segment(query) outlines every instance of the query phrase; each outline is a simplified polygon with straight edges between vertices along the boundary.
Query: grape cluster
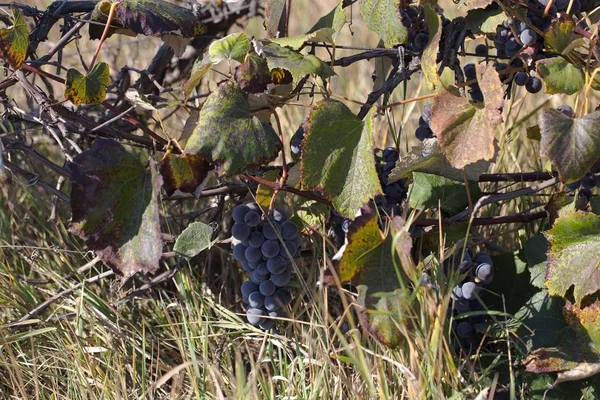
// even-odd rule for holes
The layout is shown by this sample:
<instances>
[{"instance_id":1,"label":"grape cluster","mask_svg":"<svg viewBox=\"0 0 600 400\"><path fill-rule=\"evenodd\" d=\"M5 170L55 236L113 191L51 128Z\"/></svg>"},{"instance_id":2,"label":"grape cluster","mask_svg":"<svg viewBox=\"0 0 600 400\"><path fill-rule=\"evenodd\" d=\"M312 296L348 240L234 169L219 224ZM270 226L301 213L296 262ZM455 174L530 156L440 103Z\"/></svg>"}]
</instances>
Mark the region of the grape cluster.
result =
<instances>
[{"instance_id":1,"label":"grape cluster","mask_svg":"<svg viewBox=\"0 0 600 400\"><path fill-rule=\"evenodd\" d=\"M427 23L425 19L425 13L424 8L421 4L417 6L407 6L402 14L402 24L408 28L409 34L408 41L406 47L409 50L420 52L424 50L428 44L429 38Z\"/></svg>"},{"instance_id":2,"label":"grape cluster","mask_svg":"<svg viewBox=\"0 0 600 400\"><path fill-rule=\"evenodd\" d=\"M591 198L592 194L592 189L595 187L600 187L600 174L597 175L589 171L584 177L579 180L575 182L570 183L566 185L567 189L571 191L579 190L578 196L582 197Z\"/></svg>"},{"instance_id":3,"label":"grape cluster","mask_svg":"<svg viewBox=\"0 0 600 400\"><path fill-rule=\"evenodd\" d=\"M423 108L422 113L419 119L418 123L419 125L416 130L415 133L416 138L420 141L430 138L434 138L434 133L430 128L431 108L432 104L426 104Z\"/></svg>"},{"instance_id":4,"label":"grape cluster","mask_svg":"<svg viewBox=\"0 0 600 400\"><path fill-rule=\"evenodd\" d=\"M260 209L255 203L235 206L232 214L234 222L231 230L233 238L233 257L241 262L243 270L250 274L250 279L242 284L241 289L243 301L247 306L246 313L248 322L265 330L271 329L275 324L274 318L283 316L283 307L291 302L291 293L287 286L291 279L292 267L291 260L298 254L300 247L300 239L297 225L293 222L286 219L285 215L277 210L273 210L265 219L261 218Z\"/></svg>"},{"instance_id":5,"label":"grape cluster","mask_svg":"<svg viewBox=\"0 0 600 400\"><path fill-rule=\"evenodd\" d=\"M512 18L508 18L503 24L498 26L496 36L494 40L498 57L507 58L511 58L518 54L523 48L534 45L539 38L536 32L530 28L524 22L512 20Z\"/></svg>"},{"instance_id":6,"label":"grape cluster","mask_svg":"<svg viewBox=\"0 0 600 400\"><path fill-rule=\"evenodd\" d=\"M494 275L493 261L487 253L481 252L473 256L469 248L465 253L464 257L458 268L460 272L466 274L465 279L458 285L454 287L451 295L453 300L453 315L458 315L473 311L480 310L482 306L478 300L476 294L480 290L482 285L489 284L493 281ZM458 338L465 343L470 343L475 337L475 332L474 325L480 317L473 316L468 318L459 320L454 322L453 328Z\"/></svg>"},{"instance_id":7,"label":"grape cluster","mask_svg":"<svg viewBox=\"0 0 600 400\"><path fill-rule=\"evenodd\" d=\"M399 158L399 151L394 147L387 147L382 154L382 161L378 166L379 176L381 184L384 190L384 194L376 196L375 203L379 209L388 215L400 215L400 210L398 203L404 198L405 192L404 181L400 180L392 183L388 183L390 173L394 168Z\"/></svg>"}]
</instances>

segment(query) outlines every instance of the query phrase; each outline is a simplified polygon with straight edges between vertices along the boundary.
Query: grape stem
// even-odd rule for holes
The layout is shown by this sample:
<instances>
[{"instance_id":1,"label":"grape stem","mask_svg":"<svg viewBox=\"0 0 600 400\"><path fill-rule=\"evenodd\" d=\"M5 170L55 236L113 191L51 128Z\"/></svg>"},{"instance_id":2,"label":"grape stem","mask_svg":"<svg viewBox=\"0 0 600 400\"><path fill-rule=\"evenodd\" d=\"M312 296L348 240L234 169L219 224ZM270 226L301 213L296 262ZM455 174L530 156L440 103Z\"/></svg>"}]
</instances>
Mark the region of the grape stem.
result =
<instances>
[{"instance_id":1,"label":"grape stem","mask_svg":"<svg viewBox=\"0 0 600 400\"><path fill-rule=\"evenodd\" d=\"M323 204L330 206L333 206L329 200L314 193L313 192L300 190L293 187L287 186L280 186L278 182L274 182L270 181L254 176L245 174L241 174L240 177L250 180L259 184L264 185L271 188L271 189L293 193L308 199L314 200Z\"/></svg>"},{"instance_id":2,"label":"grape stem","mask_svg":"<svg viewBox=\"0 0 600 400\"><path fill-rule=\"evenodd\" d=\"M283 135L283 131L281 125L279 117L275 109L271 106L271 111L275 118L277 126L282 147L281 151L282 155L282 175L278 181L277 186L274 190L269 206L269 210L273 210L276 198L279 193L279 188L285 186L288 176L288 171L285 153L285 143Z\"/></svg>"}]
</instances>

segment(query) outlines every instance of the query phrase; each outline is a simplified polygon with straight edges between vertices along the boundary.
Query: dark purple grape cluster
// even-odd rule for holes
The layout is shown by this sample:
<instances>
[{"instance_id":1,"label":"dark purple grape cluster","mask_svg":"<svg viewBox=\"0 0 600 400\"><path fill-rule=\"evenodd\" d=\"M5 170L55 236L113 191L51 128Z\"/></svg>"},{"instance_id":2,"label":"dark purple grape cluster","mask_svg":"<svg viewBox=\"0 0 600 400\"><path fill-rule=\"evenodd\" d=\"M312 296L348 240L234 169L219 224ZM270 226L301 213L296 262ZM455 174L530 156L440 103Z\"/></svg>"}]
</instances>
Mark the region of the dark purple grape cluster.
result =
<instances>
[{"instance_id":1,"label":"dark purple grape cluster","mask_svg":"<svg viewBox=\"0 0 600 400\"><path fill-rule=\"evenodd\" d=\"M518 54L524 47L533 46L540 38L536 32L523 22L508 18L503 24L498 26L494 43L496 47L498 57L505 58L511 58Z\"/></svg>"},{"instance_id":2,"label":"dark purple grape cluster","mask_svg":"<svg viewBox=\"0 0 600 400\"><path fill-rule=\"evenodd\" d=\"M567 184L566 186L569 191L574 191L579 189L578 196L581 197L585 197L589 200L592 196L592 189L596 187L600 187L600 174L595 174L589 171L584 177L577 181Z\"/></svg>"},{"instance_id":3,"label":"dark purple grape cluster","mask_svg":"<svg viewBox=\"0 0 600 400\"><path fill-rule=\"evenodd\" d=\"M243 302L247 305L246 312L248 322L265 330L273 328L275 324L275 318L283 316L283 308L291 302L291 294L288 286L292 277L292 260L299 252L301 243L298 228L294 222L287 220L286 216L277 210L273 210L263 219L259 207L253 203L244 205L239 205L235 207L232 214L234 222L232 227L233 245L233 257L242 264L242 269L250 274L250 279L242 284L241 289Z\"/></svg>"},{"instance_id":4,"label":"dark purple grape cluster","mask_svg":"<svg viewBox=\"0 0 600 400\"><path fill-rule=\"evenodd\" d=\"M487 253L483 252L478 253L473 256L471 250L468 248L461 262L457 267L461 273L466 274L464 280L458 285L454 287L451 295L453 300L452 309L452 315L457 316L472 311L479 311L482 307L477 294L482 285L490 284L493 280L494 276L494 270L492 258ZM453 322L453 329L457 336L463 344L471 343L475 338L475 333L474 324L478 322L479 317L468 317Z\"/></svg>"},{"instance_id":5,"label":"dark purple grape cluster","mask_svg":"<svg viewBox=\"0 0 600 400\"><path fill-rule=\"evenodd\" d=\"M404 197L406 193L403 179L392 183L388 183L389 176L399 159L399 151L394 147L387 147L382 154L382 161L378 166L379 175L380 181L384 191L384 195L378 195L374 200L377 207L384 213L388 215L400 215L400 209L398 204Z\"/></svg>"},{"instance_id":6,"label":"dark purple grape cluster","mask_svg":"<svg viewBox=\"0 0 600 400\"><path fill-rule=\"evenodd\" d=\"M434 133L430 128L431 108L432 104L426 104L423 108L422 113L420 117L418 122L418 126L415 132L416 138L420 141L430 138L434 138Z\"/></svg>"},{"instance_id":7,"label":"dark purple grape cluster","mask_svg":"<svg viewBox=\"0 0 600 400\"><path fill-rule=\"evenodd\" d=\"M406 47L407 50L418 52L422 52L426 47L429 40L428 27L425 18L425 13L423 5L409 5L404 8L402 15L402 23L408 30L409 35Z\"/></svg>"}]
</instances>

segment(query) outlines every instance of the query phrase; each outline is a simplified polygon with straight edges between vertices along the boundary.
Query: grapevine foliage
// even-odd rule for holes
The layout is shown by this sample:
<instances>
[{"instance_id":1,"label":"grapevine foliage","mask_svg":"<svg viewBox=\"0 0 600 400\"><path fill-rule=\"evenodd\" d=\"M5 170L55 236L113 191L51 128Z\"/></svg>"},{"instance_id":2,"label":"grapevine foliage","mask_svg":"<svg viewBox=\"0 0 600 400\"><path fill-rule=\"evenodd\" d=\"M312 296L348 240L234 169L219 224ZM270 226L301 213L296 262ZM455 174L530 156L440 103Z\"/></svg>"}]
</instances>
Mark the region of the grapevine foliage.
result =
<instances>
[{"instance_id":1,"label":"grapevine foliage","mask_svg":"<svg viewBox=\"0 0 600 400\"><path fill-rule=\"evenodd\" d=\"M594 26L588 26L588 13L600 5L596 0L550 1L465 1L449 20L439 4L391 0L341 1L306 32L289 32L288 20L300 12L281 0L266 1L263 37L225 32L236 19L207 18L201 9L189 9L161 0L104 0L90 5L89 39L102 39L85 74L72 65L55 75L42 68L54 55L36 60L37 45L47 37L28 26L37 21L14 6L0 33L0 52L11 75L2 85L20 84L47 121L43 123L66 154L71 149L80 153L66 159L67 169L46 160L46 164L70 179L70 209L70 229L114 271L126 277L159 270L161 258L177 257L192 263L229 240L234 245L221 255L250 276L239 291L248 322L265 330L276 330L282 317L290 315L292 299L304 301L308 277L323 276L325 285L344 285L355 293L361 328L381 343L399 349L411 336L404 328L418 324L418 312L445 311L436 324L448 324L449 344L472 355L481 343L493 352L501 351L488 338L510 333L524 336L518 357L523 373L560 372L554 386L569 380L587 379L600 372L600 199L600 111L589 93L600 89ZM106 33L160 37L166 44L151 65L160 71L142 71L138 83L130 83L130 67L117 71L106 62L95 62L104 42ZM162 234L168 232L168 207L160 207L159 196L166 202L211 197L215 202L189 212L192 220L216 209L210 220L182 226L174 244L164 242ZM381 41L378 47L340 58L338 37L347 23L351 6ZM375 58L376 73L372 93L335 94L337 81L349 78L344 67ZM513 155L508 145L517 137L535 149L541 171L499 171ZM521 237L510 251L495 240L502 235L482 227L519 223ZM62 98L55 99L29 80L28 73L65 85ZM536 104L530 119L517 120L511 113L518 95ZM184 128L180 137L164 127L162 108L173 109ZM552 109L548 100L556 94L577 95L579 101ZM422 79L429 92L409 100L408 84ZM304 261L313 257L328 268L321 274L307 273ZM170 58L182 55L188 44L197 51L195 61L177 63ZM285 111L298 106L303 123L292 126ZM10 142L6 155L25 145L20 136L0 140ZM539 194L547 195L509 207L488 207ZM11 102L2 100L10 119L24 113ZM398 114L416 102L421 115ZM501 296L486 296L487 291L511 297L507 303L495 304ZM484 316L502 312L506 325ZM22 168L7 164L13 174L27 174ZM7 168L0 156L0 173L5 177ZM520 185L518 189L492 182L509 182ZM56 132L72 147L65 147Z\"/></svg>"}]
</instances>

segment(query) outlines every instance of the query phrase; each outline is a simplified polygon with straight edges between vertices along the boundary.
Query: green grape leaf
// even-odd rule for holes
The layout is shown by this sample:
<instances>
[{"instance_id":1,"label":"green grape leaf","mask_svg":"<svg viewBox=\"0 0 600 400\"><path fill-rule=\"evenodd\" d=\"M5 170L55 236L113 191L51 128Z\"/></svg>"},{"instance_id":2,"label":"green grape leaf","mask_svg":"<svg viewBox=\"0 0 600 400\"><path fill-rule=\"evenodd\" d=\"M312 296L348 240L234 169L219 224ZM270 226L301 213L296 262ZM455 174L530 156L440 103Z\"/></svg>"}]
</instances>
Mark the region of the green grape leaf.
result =
<instances>
[{"instance_id":1,"label":"green grape leaf","mask_svg":"<svg viewBox=\"0 0 600 400\"><path fill-rule=\"evenodd\" d=\"M600 354L600 300L596 300L595 302L582 308L577 305L567 301L564 312L565 318L566 320L577 333L586 340L589 338L595 350Z\"/></svg>"},{"instance_id":2,"label":"green grape leaf","mask_svg":"<svg viewBox=\"0 0 600 400\"><path fill-rule=\"evenodd\" d=\"M359 0L360 12L363 19L369 29L377 33L384 42L385 46L389 48L406 43L408 38L408 33L407 29L401 22L402 17L401 12L402 8L400 4L400 0Z\"/></svg>"},{"instance_id":3,"label":"green grape leaf","mask_svg":"<svg viewBox=\"0 0 600 400\"><path fill-rule=\"evenodd\" d=\"M541 112L538 119L541 131L541 139L540 152L543 157L547 157L558 171L561 181L568 183L576 181L583 177L592 167L597 160L600 153L600 112L596 111L575 119L568 117L558 110L548 109Z\"/></svg>"},{"instance_id":4,"label":"green grape leaf","mask_svg":"<svg viewBox=\"0 0 600 400\"><path fill-rule=\"evenodd\" d=\"M555 19L548 28L544 34L544 44L549 50L559 54L562 54L565 49L569 48L571 44L575 39L575 22L567 16L567 19Z\"/></svg>"},{"instance_id":5,"label":"green grape leaf","mask_svg":"<svg viewBox=\"0 0 600 400\"><path fill-rule=\"evenodd\" d=\"M205 250L210 248L216 242L211 239L214 230L208 225L201 222L193 222L187 226L185 230L177 237L173 250L187 257L193 257Z\"/></svg>"},{"instance_id":6,"label":"green grape leaf","mask_svg":"<svg viewBox=\"0 0 600 400\"><path fill-rule=\"evenodd\" d=\"M163 178L165 191L170 197L176 190L186 193L194 193L207 176L210 169L210 164L200 157L195 155L187 154L183 156L172 154L160 166L160 172Z\"/></svg>"},{"instance_id":7,"label":"green grape leaf","mask_svg":"<svg viewBox=\"0 0 600 400\"><path fill-rule=\"evenodd\" d=\"M205 54L197 58L193 65L190 77L184 84L182 88L184 93L186 102L191 95L194 89L199 85L201 80L204 76L210 69L213 65L207 52Z\"/></svg>"},{"instance_id":8,"label":"green grape leaf","mask_svg":"<svg viewBox=\"0 0 600 400\"><path fill-rule=\"evenodd\" d=\"M361 324L370 335L377 340L392 349L398 348L402 340L401 332L398 328L399 324L407 325L413 322L406 316L410 315L409 305L413 304L414 300L407 291L397 290L393 292L378 293L377 296L373 296L375 303L370 307L363 308L359 314ZM359 298L359 303L363 302L362 298L366 295L366 286L358 286Z\"/></svg>"},{"instance_id":9,"label":"green grape leaf","mask_svg":"<svg viewBox=\"0 0 600 400\"><path fill-rule=\"evenodd\" d=\"M536 63L537 70L545 85L546 93L551 94L573 94L580 90L585 85L585 78L584 73L581 67L573 65L562 57L557 57L540 60Z\"/></svg>"},{"instance_id":10,"label":"green grape leaf","mask_svg":"<svg viewBox=\"0 0 600 400\"><path fill-rule=\"evenodd\" d=\"M319 30L323 28L332 28L336 33L340 30L346 22L346 15L343 8L344 4L344 0L340 0L336 7L332 9L329 13L321 17L315 24L307 33L312 33Z\"/></svg>"},{"instance_id":11,"label":"green grape leaf","mask_svg":"<svg viewBox=\"0 0 600 400\"><path fill-rule=\"evenodd\" d=\"M491 160L495 157L496 151L494 132L494 128L502 123L501 109L504 101L504 89L496 71L491 66L483 68L483 72L478 65L478 80L486 105L472 104L465 98L449 91L443 91L434 97L430 126L434 133L438 137L442 150L453 167L460 169L470 164L483 160Z\"/></svg>"},{"instance_id":12,"label":"green grape leaf","mask_svg":"<svg viewBox=\"0 0 600 400\"><path fill-rule=\"evenodd\" d=\"M241 63L244 62L246 55L250 49L250 41L245 33L234 33L211 43L208 51L211 62L215 64L223 60L235 60Z\"/></svg>"},{"instance_id":13,"label":"green grape leaf","mask_svg":"<svg viewBox=\"0 0 600 400\"><path fill-rule=\"evenodd\" d=\"M575 211L557 219L552 229L546 232L550 245L546 276L546 286L551 295L565 296L569 289L574 286L573 296L579 305L584 297L593 294L600 290L600 216L579 211Z\"/></svg>"},{"instance_id":14,"label":"green grape leaf","mask_svg":"<svg viewBox=\"0 0 600 400\"><path fill-rule=\"evenodd\" d=\"M320 42L333 43L333 35L336 31L332 28L322 28L312 32L302 35L272 39L272 42L276 43L282 46L288 47L294 50L299 50L305 43L310 42L314 42L315 43Z\"/></svg>"},{"instance_id":15,"label":"green grape leaf","mask_svg":"<svg viewBox=\"0 0 600 400\"><path fill-rule=\"evenodd\" d=\"M200 112L196 126L184 149L184 153L198 155L217 167L219 175L231 176L242 172L248 167L267 164L275 158L281 148L281 142L270 124L261 122L258 118L250 114L248 100L248 94L231 82L224 82L215 90L207 98Z\"/></svg>"},{"instance_id":16,"label":"green grape leaf","mask_svg":"<svg viewBox=\"0 0 600 400\"><path fill-rule=\"evenodd\" d=\"M506 15L502 9L502 8L494 4L485 8L474 8L467 10L466 17L467 29L476 35L481 34L496 34L496 30L497 26L502 24L506 19Z\"/></svg>"},{"instance_id":17,"label":"green grape leaf","mask_svg":"<svg viewBox=\"0 0 600 400\"><path fill-rule=\"evenodd\" d=\"M558 343L559 338L562 333L568 326L563 317L562 311L565 303L564 299L550 296L545 289L534 294L515 314L514 318L520 325L517 331L518 336L524 341L528 349L533 349L541 347L552 346Z\"/></svg>"},{"instance_id":18,"label":"green grape leaf","mask_svg":"<svg viewBox=\"0 0 600 400\"><path fill-rule=\"evenodd\" d=\"M129 277L139 271L146 272L154 272L158 267L163 245L160 231L158 197L162 181L156 170L156 163L151 159L149 165L144 165L138 158L126 151L124 147L114 140L97 138L90 149L78 155L69 166L72 173L71 207L72 217L69 230L84 239L86 246L92 250L117 273Z\"/></svg>"},{"instance_id":19,"label":"green grape leaf","mask_svg":"<svg viewBox=\"0 0 600 400\"><path fill-rule=\"evenodd\" d=\"M421 209L440 207L444 211L453 215L465 209L469 205L468 200L467 191L463 182L458 182L442 176L418 172L413 172L413 181L409 190L410 196L408 200L410 208ZM482 194L477 183L471 181L469 184L469 193L474 204Z\"/></svg>"},{"instance_id":20,"label":"green grape leaf","mask_svg":"<svg viewBox=\"0 0 600 400\"><path fill-rule=\"evenodd\" d=\"M279 27L283 17L285 18L284 12L286 4L286 0L267 0L265 6L265 15L264 24L267 31L267 36L270 38L274 38L279 36Z\"/></svg>"},{"instance_id":21,"label":"green grape leaf","mask_svg":"<svg viewBox=\"0 0 600 400\"><path fill-rule=\"evenodd\" d=\"M95 65L89 73L84 75L75 69L69 69L67 73L67 79L64 94L65 98L70 101L75 105L88 104L97 104L103 102L106 97L106 89L110 83L110 73L108 64L102 62Z\"/></svg>"},{"instance_id":22,"label":"green grape leaf","mask_svg":"<svg viewBox=\"0 0 600 400\"><path fill-rule=\"evenodd\" d=\"M442 27L441 18L430 4L425 4L425 16L429 32L429 42L423 53L421 60L421 69L425 77L428 87L433 90L440 84L440 78L438 72L437 59L442 31Z\"/></svg>"},{"instance_id":23,"label":"green grape leaf","mask_svg":"<svg viewBox=\"0 0 600 400\"><path fill-rule=\"evenodd\" d=\"M235 68L234 77L235 82L240 86L240 88L248 93L262 93L267 89L267 85L271 82L271 74L266 62L266 61L255 53L247 54L243 63Z\"/></svg>"},{"instance_id":24,"label":"green grape leaf","mask_svg":"<svg viewBox=\"0 0 600 400\"><path fill-rule=\"evenodd\" d=\"M315 106L305 122L305 138L303 144L301 170L303 187L310 190L321 190L332 202L334 206L344 217L353 218L358 210L376 195L382 192L375 166L375 161L372 149L372 111L365 121L360 120L350 109L341 102L330 100L323 100Z\"/></svg>"},{"instance_id":25,"label":"green grape leaf","mask_svg":"<svg viewBox=\"0 0 600 400\"><path fill-rule=\"evenodd\" d=\"M114 18L108 33L109 36L115 33L119 33L131 35L140 34L147 36L162 37L166 35L179 36L187 38L198 36L206 32L207 28L200 20L198 16L190 9L179 6L163 0L118 0ZM108 0L100 0L96 5L92 13L91 20L100 24L90 24L89 33L91 39L99 39L102 35L112 2Z\"/></svg>"},{"instance_id":26,"label":"green grape leaf","mask_svg":"<svg viewBox=\"0 0 600 400\"><path fill-rule=\"evenodd\" d=\"M265 43L262 47L262 52L266 58L269 69L281 68L290 72L295 82L296 82L306 75L315 74L320 76L325 79L331 76L335 75L334 71L326 64L314 55L305 55L286 47L273 43Z\"/></svg>"},{"instance_id":27,"label":"green grape leaf","mask_svg":"<svg viewBox=\"0 0 600 400\"><path fill-rule=\"evenodd\" d=\"M388 182L392 183L401 179L410 177L414 171L424 172L443 176L456 181L463 181L465 174L468 180L477 181L480 175L487 172L490 162L483 160L477 162L466 166L462 169L457 169L452 167L442 152L437 139L427 139L412 148L408 154L404 155L397 161L396 166L391 172L388 178Z\"/></svg>"},{"instance_id":28,"label":"green grape leaf","mask_svg":"<svg viewBox=\"0 0 600 400\"><path fill-rule=\"evenodd\" d=\"M11 19L13 23L13 25L9 27L0 29L0 52L3 58L15 69L19 69L26 58L29 41L29 30L25 18L19 9L13 6Z\"/></svg>"}]
</instances>

